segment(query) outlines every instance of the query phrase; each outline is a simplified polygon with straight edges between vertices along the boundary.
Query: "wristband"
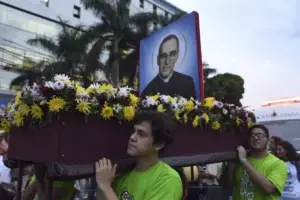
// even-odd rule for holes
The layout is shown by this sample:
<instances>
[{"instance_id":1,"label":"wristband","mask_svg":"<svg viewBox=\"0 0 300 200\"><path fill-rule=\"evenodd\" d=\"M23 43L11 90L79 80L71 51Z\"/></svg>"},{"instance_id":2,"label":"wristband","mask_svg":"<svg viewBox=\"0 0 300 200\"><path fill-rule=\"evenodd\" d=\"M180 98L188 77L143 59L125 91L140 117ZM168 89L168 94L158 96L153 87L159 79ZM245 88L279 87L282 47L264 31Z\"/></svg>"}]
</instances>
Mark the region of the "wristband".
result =
<instances>
[{"instance_id":1,"label":"wristband","mask_svg":"<svg viewBox=\"0 0 300 200\"><path fill-rule=\"evenodd\" d=\"M246 158L242 158L241 160L240 158L240 162L243 164L248 161L247 160Z\"/></svg>"}]
</instances>

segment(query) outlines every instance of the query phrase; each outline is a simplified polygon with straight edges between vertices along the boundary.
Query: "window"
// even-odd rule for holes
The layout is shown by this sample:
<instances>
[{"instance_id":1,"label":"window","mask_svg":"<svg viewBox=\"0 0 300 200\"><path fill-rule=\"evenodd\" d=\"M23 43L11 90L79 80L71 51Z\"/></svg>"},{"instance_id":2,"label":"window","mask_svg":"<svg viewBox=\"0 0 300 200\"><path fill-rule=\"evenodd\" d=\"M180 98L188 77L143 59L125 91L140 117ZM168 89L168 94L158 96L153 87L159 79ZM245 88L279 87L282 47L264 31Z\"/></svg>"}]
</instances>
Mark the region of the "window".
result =
<instances>
[{"instance_id":1,"label":"window","mask_svg":"<svg viewBox=\"0 0 300 200\"><path fill-rule=\"evenodd\" d=\"M48 8L49 6L49 0L41 0L42 4L43 2Z\"/></svg>"},{"instance_id":2,"label":"window","mask_svg":"<svg viewBox=\"0 0 300 200\"><path fill-rule=\"evenodd\" d=\"M140 0L140 7L143 8L144 8L144 0Z\"/></svg>"},{"instance_id":3,"label":"window","mask_svg":"<svg viewBox=\"0 0 300 200\"><path fill-rule=\"evenodd\" d=\"M80 19L80 15L81 9L79 6L74 5L73 9L74 7L73 16L74 17Z\"/></svg>"},{"instance_id":4,"label":"window","mask_svg":"<svg viewBox=\"0 0 300 200\"><path fill-rule=\"evenodd\" d=\"M165 17L168 17L169 15L169 14L166 10L165 12Z\"/></svg>"},{"instance_id":5,"label":"window","mask_svg":"<svg viewBox=\"0 0 300 200\"><path fill-rule=\"evenodd\" d=\"M156 15L157 11L157 6L155 5L153 5L153 13L155 13Z\"/></svg>"}]
</instances>

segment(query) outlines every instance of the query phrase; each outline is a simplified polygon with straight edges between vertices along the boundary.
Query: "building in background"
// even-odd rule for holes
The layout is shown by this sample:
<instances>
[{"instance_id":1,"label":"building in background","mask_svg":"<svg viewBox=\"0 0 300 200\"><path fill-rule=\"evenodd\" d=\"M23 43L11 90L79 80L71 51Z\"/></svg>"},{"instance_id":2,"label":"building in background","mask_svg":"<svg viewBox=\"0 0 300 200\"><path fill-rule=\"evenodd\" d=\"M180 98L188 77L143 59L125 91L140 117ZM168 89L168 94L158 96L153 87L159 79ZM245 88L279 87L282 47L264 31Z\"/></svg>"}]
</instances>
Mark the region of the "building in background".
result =
<instances>
[{"instance_id":1,"label":"building in background","mask_svg":"<svg viewBox=\"0 0 300 200\"><path fill-rule=\"evenodd\" d=\"M75 26L81 24L90 25L99 20L94 17L92 12L85 10L79 0L0 0L0 66L10 67L11 66L22 66L30 64L31 61L36 62L43 60L54 60L53 56L39 48L31 46L25 42L29 39L34 38L38 35L43 35L55 39L57 34L60 30L59 21L59 17L64 20L68 21L71 26ZM154 12L158 14L171 17L173 15L183 11L166 1L160 0L132 0L131 7L131 13L133 14L139 12ZM17 74L1 70L0 73L0 88L7 89L11 80L19 75Z\"/></svg>"}]
</instances>

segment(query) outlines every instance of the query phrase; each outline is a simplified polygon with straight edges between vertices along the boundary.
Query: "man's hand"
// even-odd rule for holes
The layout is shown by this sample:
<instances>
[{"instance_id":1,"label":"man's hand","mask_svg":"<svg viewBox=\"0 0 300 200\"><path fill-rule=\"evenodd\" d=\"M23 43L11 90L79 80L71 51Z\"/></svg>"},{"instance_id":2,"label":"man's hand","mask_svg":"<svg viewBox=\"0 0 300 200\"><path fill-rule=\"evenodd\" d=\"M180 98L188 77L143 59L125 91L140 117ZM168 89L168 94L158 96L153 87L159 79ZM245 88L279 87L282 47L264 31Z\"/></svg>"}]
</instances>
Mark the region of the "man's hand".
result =
<instances>
[{"instance_id":1,"label":"man's hand","mask_svg":"<svg viewBox=\"0 0 300 200\"><path fill-rule=\"evenodd\" d=\"M247 152L243 146L239 146L237 149L238 155L240 161L243 161L247 159Z\"/></svg>"},{"instance_id":2,"label":"man's hand","mask_svg":"<svg viewBox=\"0 0 300 200\"><path fill-rule=\"evenodd\" d=\"M103 158L104 159L100 159L95 165L96 171L96 178L97 184L100 189L102 189L108 186L110 187L115 177L116 170L117 166L116 163L113 167L111 162L109 159Z\"/></svg>"}]
</instances>

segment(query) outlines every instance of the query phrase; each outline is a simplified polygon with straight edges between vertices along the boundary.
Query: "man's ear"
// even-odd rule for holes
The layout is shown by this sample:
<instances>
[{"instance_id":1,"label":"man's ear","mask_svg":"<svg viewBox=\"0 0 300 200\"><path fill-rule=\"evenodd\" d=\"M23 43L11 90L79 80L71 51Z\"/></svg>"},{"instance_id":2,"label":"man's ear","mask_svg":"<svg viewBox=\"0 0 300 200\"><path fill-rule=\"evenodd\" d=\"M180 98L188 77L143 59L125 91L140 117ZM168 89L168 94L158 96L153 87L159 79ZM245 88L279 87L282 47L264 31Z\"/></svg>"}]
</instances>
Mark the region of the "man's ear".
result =
<instances>
[{"instance_id":1,"label":"man's ear","mask_svg":"<svg viewBox=\"0 0 300 200\"><path fill-rule=\"evenodd\" d=\"M162 142L155 144L154 147L156 151L159 151L164 148L165 144L165 142Z\"/></svg>"}]
</instances>

